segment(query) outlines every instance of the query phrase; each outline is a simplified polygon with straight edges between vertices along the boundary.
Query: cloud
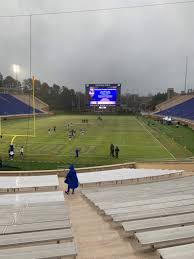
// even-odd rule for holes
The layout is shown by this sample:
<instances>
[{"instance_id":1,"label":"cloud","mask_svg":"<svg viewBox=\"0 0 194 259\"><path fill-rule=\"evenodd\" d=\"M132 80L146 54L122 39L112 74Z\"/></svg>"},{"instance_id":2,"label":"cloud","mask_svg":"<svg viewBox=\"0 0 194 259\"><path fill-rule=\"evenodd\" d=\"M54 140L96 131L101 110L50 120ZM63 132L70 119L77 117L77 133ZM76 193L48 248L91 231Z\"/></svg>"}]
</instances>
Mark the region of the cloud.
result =
<instances>
[{"instance_id":1,"label":"cloud","mask_svg":"<svg viewBox=\"0 0 194 259\"><path fill-rule=\"evenodd\" d=\"M193 29L194 19L193 14L194 4L188 5L178 5L131 9L116 11L77 14L57 15L36 16L32 18L32 72L42 81L48 81L51 85L55 82L61 85L66 85L77 90L84 89L83 84L93 82L100 83L121 82L125 91L143 94L165 91L169 87L173 87L178 91L184 89L185 57L189 55L188 87L193 87L192 69L194 68L194 38ZM29 18L23 17L21 18L0 18L0 44L1 54L0 63L1 71L5 74L11 73L10 66L14 63L20 64L22 69L21 79L29 76ZM45 0L33 1L19 0L21 1L0 0L1 7L0 14L35 13L48 11L73 10L122 6L137 3L136 1L122 1L110 0L105 3L101 1L71 0L73 1L61 0L51 1ZM141 0L138 3L153 3L153 1Z\"/></svg>"}]
</instances>

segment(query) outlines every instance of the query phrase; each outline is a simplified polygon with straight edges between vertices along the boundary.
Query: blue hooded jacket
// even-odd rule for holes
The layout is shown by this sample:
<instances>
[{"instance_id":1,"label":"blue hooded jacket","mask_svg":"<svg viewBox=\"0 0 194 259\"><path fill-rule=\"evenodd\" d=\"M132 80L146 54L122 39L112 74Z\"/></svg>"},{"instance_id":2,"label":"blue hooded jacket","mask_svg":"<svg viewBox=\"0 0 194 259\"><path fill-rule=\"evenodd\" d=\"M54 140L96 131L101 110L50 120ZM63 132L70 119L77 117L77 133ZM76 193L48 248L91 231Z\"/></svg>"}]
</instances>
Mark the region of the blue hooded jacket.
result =
<instances>
[{"instance_id":1,"label":"blue hooded jacket","mask_svg":"<svg viewBox=\"0 0 194 259\"><path fill-rule=\"evenodd\" d=\"M69 171L64 182L67 184L68 184L69 188L74 189L76 189L77 188L79 184L78 185L78 180L76 172L73 165L70 165L69 170Z\"/></svg>"}]
</instances>

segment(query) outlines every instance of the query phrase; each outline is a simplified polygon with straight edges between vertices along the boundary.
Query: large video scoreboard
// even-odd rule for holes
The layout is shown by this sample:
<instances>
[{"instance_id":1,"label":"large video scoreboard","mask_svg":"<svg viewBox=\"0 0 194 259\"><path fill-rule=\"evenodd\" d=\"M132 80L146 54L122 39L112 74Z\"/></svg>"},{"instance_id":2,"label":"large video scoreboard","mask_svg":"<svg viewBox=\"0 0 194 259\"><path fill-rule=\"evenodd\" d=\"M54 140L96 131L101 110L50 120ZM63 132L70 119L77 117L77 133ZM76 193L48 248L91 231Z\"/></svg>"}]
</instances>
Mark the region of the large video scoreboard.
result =
<instances>
[{"instance_id":1,"label":"large video scoreboard","mask_svg":"<svg viewBox=\"0 0 194 259\"><path fill-rule=\"evenodd\" d=\"M85 85L86 93L87 106L91 107L92 106L120 106L121 85L122 84L87 84Z\"/></svg>"}]
</instances>

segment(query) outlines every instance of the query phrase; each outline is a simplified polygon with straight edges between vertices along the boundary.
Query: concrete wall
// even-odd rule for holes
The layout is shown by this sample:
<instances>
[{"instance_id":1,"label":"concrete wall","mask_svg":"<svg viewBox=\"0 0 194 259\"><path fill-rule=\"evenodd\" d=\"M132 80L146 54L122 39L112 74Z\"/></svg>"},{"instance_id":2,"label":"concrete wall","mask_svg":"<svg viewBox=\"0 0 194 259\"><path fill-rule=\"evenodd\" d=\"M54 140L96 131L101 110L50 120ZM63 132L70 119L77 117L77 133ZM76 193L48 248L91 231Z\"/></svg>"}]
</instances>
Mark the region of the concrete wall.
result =
<instances>
[{"instance_id":1,"label":"concrete wall","mask_svg":"<svg viewBox=\"0 0 194 259\"><path fill-rule=\"evenodd\" d=\"M60 177L64 177L66 174L68 170L69 169L58 169L54 170L45 170L27 171L0 171L0 175L3 176L26 176L51 175L57 174ZM100 166L92 167L78 168L76 169L77 173L91 172L98 171L108 170L122 168L135 168L136 163L122 163L124 164L119 164Z\"/></svg>"}]
</instances>

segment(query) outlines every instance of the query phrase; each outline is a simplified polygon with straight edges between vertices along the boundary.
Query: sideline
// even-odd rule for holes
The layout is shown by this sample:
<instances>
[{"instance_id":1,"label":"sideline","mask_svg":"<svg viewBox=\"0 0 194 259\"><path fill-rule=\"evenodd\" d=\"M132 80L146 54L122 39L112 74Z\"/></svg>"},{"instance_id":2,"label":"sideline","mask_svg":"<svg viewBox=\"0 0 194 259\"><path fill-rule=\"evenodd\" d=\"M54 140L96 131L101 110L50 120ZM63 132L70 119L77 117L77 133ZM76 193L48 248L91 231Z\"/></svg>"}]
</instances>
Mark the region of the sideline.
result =
<instances>
[{"instance_id":1,"label":"sideline","mask_svg":"<svg viewBox=\"0 0 194 259\"><path fill-rule=\"evenodd\" d=\"M160 144L160 146L168 152L169 155L170 153L170 155L176 162L176 159L174 155L159 141L152 133L149 129L148 131L148 129L145 125L145 124L141 122L136 118L135 119L141 126L142 127L145 129L148 134L152 136L152 137L156 142Z\"/></svg>"}]
</instances>

